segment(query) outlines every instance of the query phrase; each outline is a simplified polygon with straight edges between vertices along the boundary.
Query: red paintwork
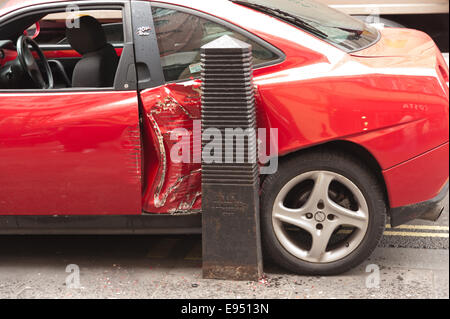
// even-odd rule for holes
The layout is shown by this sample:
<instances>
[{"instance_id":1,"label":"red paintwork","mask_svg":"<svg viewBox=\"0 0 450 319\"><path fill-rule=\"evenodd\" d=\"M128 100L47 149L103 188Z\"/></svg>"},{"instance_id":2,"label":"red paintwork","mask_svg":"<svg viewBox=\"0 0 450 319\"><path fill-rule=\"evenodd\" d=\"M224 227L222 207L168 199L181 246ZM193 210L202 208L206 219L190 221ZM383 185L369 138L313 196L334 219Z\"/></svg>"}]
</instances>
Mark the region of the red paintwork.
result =
<instances>
[{"instance_id":1,"label":"red paintwork","mask_svg":"<svg viewBox=\"0 0 450 319\"><path fill-rule=\"evenodd\" d=\"M39 36L41 30L40 23L38 22L36 22L36 30L32 37L30 38L35 39ZM24 35L28 36L28 33L26 29L23 33Z\"/></svg>"},{"instance_id":2,"label":"red paintwork","mask_svg":"<svg viewBox=\"0 0 450 319\"><path fill-rule=\"evenodd\" d=\"M254 71L260 127L278 128L280 157L315 145L339 140L357 144L365 148L378 162L385 180L391 208L412 204L433 198L448 179L449 102L448 69L439 51L428 36L417 31L385 28L378 43L362 51L348 54L288 24L247 8L225 1L200 0L196 1L168 0L163 2L189 7L236 24L272 44L285 53L286 59L278 64ZM128 136L117 134L134 125L131 117L136 120L137 104L131 112L133 102L124 104L131 113L119 112L117 117L111 117L123 99L129 101L134 95L92 92L84 95L87 100L82 106L90 110L76 127L99 128L98 115L111 130L106 142L93 145L90 165L83 167L90 172L76 177L73 169L67 169L67 178L59 180L58 165L64 168L66 158L72 164L84 153L79 150L70 151L56 147L55 136L64 123L60 122L71 102L78 105L79 96L65 96L66 101L40 94L35 94L33 105L39 105L58 110L58 115L47 117L36 108L19 113L12 112L24 106L19 96L0 95L0 118L9 118L6 134L18 134L10 140L12 149L19 147L19 152L4 152L0 143L0 156L8 156L9 162L0 167L1 172L27 158L36 154L45 158L38 162L44 166L43 170L37 165L25 173L18 169L14 171L34 186L14 192L12 188L8 197L32 200L37 203L35 191L49 189L56 194L61 213L75 213L81 204L63 200L49 178L41 182L42 171L51 175L54 169L59 186L64 185L62 181L88 185L86 194L70 194L79 200L96 190L112 201L133 202L128 212L135 214L138 208L135 204L136 172L134 165L132 175L119 164L131 157L129 150L118 147L121 141L129 141ZM184 127L192 134L192 120L200 117L199 81L187 81L182 83L170 84L142 92L144 162L142 207L145 211L159 213L189 212L201 208L199 164L174 164L170 159L170 132L175 128ZM117 205L104 204L105 209L98 211L98 202L85 203L84 213L97 214L118 214ZM25 135L23 122L34 122L34 132L41 143L20 144L23 139L34 139ZM45 213L54 213L57 208L54 196L48 195L40 205L55 208ZM86 144L100 132L96 130L71 141ZM125 193L112 189L111 181L102 176L105 169L112 170L116 187ZM0 134L6 133L0 120ZM17 176L8 174L11 180L17 181ZM1 13L15 7L3 7ZM43 135L42 125L48 129ZM31 98L26 95L25 100L29 103Z\"/></svg>"},{"instance_id":3,"label":"red paintwork","mask_svg":"<svg viewBox=\"0 0 450 319\"><path fill-rule=\"evenodd\" d=\"M73 58L80 58L81 56L77 51L69 49L70 50L50 50L44 51L45 56L49 59ZM120 57L122 53L123 49L124 48L116 48L115 50L118 56Z\"/></svg>"},{"instance_id":4,"label":"red paintwork","mask_svg":"<svg viewBox=\"0 0 450 319\"><path fill-rule=\"evenodd\" d=\"M391 199L391 205L395 207L410 205L411 203L409 199L412 198L418 203L431 199L438 195L442 188L429 187L428 189L427 185L443 185L448 182L449 172L449 163L442 160L449 157L449 144L445 143L444 145L440 146L406 162L387 170L383 172L388 187L391 191L390 195ZM403 187L398 187L398 185L403 185ZM426 174L423 173L425 168Z\"/></svg>"},{"instance_id":5,"label":"red paintwork","mask_svg":"<svg viewBox=\"0 0 450 319\"><path fill-rule=\"evenodd\" d=\"M43 51L47 59L54 59L73 58L81 58L81 53L80 55L77 51L70 49L68 50L49 50ZM122 53L123 49L124 48L116 48L115 50L118 56L120 57ZM34 56L37 57L37 53L33 53Z\"/></svg>"},{"instance_id":6,"label":"red paintwork","mask_svg":"<svg viewBox=\"0 0 450 319\"><path fill-rule=\"evenodd\" d=\"M13 60L17 58L17 53L16 51L8 50L4 50L5 57L2 59L0 59L0 66L2 66L7 62Z\"/></svg>"},{"instance_id":7,"label":"red paintwork","mask_svg":"<svg viewBox=\"0 0 450 319\"><path fill-rule=\"evenodd\" d=\"M141 187L140 142L138 124L138 107L136 92L55 93L41 93L32 94L16 93L0 93L0 210L3 215L66 215L141 214Z\"/></svg>"},{"instance_id":8,"label":"red paintwork","mask_svg":"<svg viewBox=\"0 0 450 319\"><path fill-rule=\"evenodd\" d=\"M68 50L48 50L44 51L44 53L48 60L49 59L53 59L70 58L81 58L81 53L80 55L77 51L70 49Z\"/></svg>"},{"instance_id":9,"label":"red paintwork","mask_svg":"<svg viewBox=\"0 0 450 319\"><path fill-rule=\"evenodd\" d=\"M81 56L79 53L74 50L53 50L51 51L44 51L45 56L49 59L70 58L80 58ZM0 59L0 66L2 66L7 62L13 60L17 58L17 54L15 51L9 50L5 50L5 57L4 59ZM119 56L121 55L122 49L115 49ZM37 57L36 53L32 54L36 57Z\"/></svg>"}]
</instances>

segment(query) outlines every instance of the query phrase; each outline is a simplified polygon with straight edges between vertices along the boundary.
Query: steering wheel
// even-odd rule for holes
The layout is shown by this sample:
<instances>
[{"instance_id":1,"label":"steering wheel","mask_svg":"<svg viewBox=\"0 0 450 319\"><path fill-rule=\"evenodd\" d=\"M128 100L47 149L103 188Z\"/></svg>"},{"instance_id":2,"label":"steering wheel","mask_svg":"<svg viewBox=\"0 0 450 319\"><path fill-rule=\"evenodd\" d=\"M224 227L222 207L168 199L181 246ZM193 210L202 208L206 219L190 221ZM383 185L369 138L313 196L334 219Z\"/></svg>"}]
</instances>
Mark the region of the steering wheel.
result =
<instances>
[{"instance_id":1,"label":"steering wheel","mask_svg":"<svg viewBox=\"0 0 450 319\"><path fill-rule=\"evenodd\" d=\"M26 35L21 35L17 41L17 52L19 61L24 71L27 73L38 88L47 89L52 89L54 85L54 81L52 72L47 59L42 51L36 42ZM40 60L43 65L44 72L42 72L38 65L36 60L33 55L30 49L30 45L32 47L39 57ZM45 73L45 80L43 74L43 73Z\"/></svg>"}]
</instances>

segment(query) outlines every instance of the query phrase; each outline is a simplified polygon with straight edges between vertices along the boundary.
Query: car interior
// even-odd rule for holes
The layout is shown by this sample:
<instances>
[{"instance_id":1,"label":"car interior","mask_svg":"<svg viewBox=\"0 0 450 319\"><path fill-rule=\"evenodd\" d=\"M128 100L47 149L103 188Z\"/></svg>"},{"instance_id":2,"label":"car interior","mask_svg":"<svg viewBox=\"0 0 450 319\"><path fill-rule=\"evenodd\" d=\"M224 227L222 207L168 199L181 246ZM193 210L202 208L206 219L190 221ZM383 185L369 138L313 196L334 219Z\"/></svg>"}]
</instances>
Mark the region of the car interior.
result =
<instances>
[{"instance_id":1,"label":"car interior","mask_svg":"<svg viewBox=\"0 0 450 319\"><path fill-rule=\"evenodd\" d=\"M0 89L58 89L81 88L108 88L113 86L123 44L123 27L121 10L87 10L74 13L61 12L47 14L43 13L29 15L14 21L0 28Z\"/></svg>"}]
</instances>

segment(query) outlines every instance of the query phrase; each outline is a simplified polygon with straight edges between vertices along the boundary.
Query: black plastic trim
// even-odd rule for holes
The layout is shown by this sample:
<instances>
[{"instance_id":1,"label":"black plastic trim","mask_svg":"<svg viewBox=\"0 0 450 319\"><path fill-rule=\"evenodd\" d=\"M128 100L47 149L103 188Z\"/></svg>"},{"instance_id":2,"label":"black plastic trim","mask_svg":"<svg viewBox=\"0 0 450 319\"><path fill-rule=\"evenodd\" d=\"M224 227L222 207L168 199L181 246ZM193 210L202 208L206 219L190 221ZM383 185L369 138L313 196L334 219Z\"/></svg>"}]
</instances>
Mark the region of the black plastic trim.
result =
<instances>
[{"instance_id":1,"label":"black plastic trim","mask_svg":"<svg viewBox=\"0 0 450 319\"><path fill-rule=\"evenodd\" d=\"M171 234L201 234L202 230L201 225L201 213L187 215L171 215L151 214L123 216L0 216L0 235L108 235L112 235Z\"/></svg>"},{"instance_id":2,"label":"black plastic trim","mask_svg":"<svg viewBox=\"0 0 450 319\"><path fill-rule=\"evenodd\" d=\"M68 87L71 87L71 81L68 76L62 64L59 60L48 60L49 65L55 65L56 68L60 74L63 78L65 83Z\"/></svg>"},{"instance_id":3,"label":"black plastic trim","mask_svg":"<svg viewBox=\"0 0 450 319\"><path fill-rule=\"evenodd\" d=\"M132 17L131 6L128 1L124 6L122 12L124 39L123 49L122 54L120 58L115 78L114 87L118 90L122 90L126 91L131 90L137 90L137 77L135 63L135 57L133 40L132 29Z\"/></svg>"},{"instance_id":4,"label":"black plastic trim","mask_svg":"<svg viewBox=\"0 0 450 319\"><path fill-rule=\"evenodd\" d=\"M131 10L133 33L135 52L135 61L138 85L138 89L142 90L163 85L165 82L163 71L161 64L156 32L154 26L150 2L144 1L131 1Z\"/></svg>"}]
</instances>

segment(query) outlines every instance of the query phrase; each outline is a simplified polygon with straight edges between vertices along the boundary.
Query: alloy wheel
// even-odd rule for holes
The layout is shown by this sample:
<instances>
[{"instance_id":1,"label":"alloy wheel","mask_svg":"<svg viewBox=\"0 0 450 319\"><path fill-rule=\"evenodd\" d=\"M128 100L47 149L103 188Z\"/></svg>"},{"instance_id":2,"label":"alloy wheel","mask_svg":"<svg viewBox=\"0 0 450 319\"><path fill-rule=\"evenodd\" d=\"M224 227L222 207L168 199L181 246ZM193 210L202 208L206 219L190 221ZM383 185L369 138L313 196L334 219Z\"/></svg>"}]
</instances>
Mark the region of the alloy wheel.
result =
<instances>
[{"instance_id":1,"label":"alloy wheel","mask_svg":"<svg viewBox=\"0 0 450 319\"><path fill-rule=\"evenodd\" d=\"M315 263L330 263L342 259L352 253L362 242L367 232L369 223L369 211L367 202L361 190L350 180L344 176L332 171L312 171L300 175L290 180L281 190L275 200L272 215L272 221L274 232L279 242L290 254L304 261Z\"/></svg>"}]
</instances>

